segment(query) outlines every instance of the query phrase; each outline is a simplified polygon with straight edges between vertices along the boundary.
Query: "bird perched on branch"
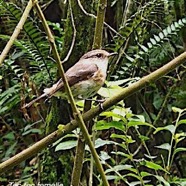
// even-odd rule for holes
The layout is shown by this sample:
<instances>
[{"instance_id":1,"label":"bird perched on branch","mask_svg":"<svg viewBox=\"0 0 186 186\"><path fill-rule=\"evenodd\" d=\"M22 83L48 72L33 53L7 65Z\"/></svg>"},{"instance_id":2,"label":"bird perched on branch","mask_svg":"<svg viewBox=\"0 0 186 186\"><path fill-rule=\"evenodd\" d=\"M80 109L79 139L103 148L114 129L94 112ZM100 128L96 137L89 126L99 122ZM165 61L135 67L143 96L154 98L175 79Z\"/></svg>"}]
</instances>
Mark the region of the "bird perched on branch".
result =
<instances>
[{"instance_id":1,"label":"bird perched on branch","mask_svg":"<svg viewBox=\"0 0 186 186\"><path fill-rule=\"evenodd\" d=\"M96 94L98 90L102 87L105 81L107 73L107 69L108 65L109 57L114 55L117 53L110 53L104 50L98 49L96 49L88 52L81 57L77 63L68 70L65 74L67 79L73 95L75 99L86 99ZM63 80L61 78L57 83L52 86L52 87L44 89L44 93L40 96L33 100L29 103L23 106L23 108L30 107L32 104L45 97L49 98L53 96L62 97L63 99L67 99L67 94L65 93Z\"/></svg>"}]
</instances>

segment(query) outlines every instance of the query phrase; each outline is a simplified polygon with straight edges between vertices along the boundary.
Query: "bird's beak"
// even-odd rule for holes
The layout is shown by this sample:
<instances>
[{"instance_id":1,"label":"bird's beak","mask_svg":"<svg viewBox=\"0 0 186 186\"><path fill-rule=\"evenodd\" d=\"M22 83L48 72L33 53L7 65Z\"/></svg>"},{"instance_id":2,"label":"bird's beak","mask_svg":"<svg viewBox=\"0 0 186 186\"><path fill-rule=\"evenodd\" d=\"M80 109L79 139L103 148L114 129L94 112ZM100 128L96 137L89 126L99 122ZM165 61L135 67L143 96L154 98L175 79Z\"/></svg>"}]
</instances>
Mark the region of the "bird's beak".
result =
<instances>
[{"instance_id":1,"label":"bird's beak","mask_svg":"<svg viewBox=\"0 0 186 186\"><path fill-rule=\"evenodd\" d=\"M113 56L119 54L116 52L112 52L114 53L109 53L108 57Z\"/></svg>"}]
</instances>

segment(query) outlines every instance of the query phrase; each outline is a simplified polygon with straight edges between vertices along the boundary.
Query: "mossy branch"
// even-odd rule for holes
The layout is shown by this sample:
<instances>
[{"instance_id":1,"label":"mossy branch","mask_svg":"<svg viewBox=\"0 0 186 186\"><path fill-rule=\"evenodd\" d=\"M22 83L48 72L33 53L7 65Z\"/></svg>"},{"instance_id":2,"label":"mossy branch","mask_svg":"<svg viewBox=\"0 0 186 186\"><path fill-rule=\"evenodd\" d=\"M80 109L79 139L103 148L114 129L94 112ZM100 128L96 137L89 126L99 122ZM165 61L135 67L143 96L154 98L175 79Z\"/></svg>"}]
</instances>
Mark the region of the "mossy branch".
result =
<instances>
[{"instance_id":1,"label":"mossy branch","mask_svg":"<svg viewBox=\"0 0 186 186\"><path fill-rule=\"evenodd\" d=\"M101 48L102 44L102 40L103 30L105 15L107 4L107 0L100 0L98 7L98 10L96 22L95 32L94 36L93 49L100 48Z\"/></svg>"}]
</instances>

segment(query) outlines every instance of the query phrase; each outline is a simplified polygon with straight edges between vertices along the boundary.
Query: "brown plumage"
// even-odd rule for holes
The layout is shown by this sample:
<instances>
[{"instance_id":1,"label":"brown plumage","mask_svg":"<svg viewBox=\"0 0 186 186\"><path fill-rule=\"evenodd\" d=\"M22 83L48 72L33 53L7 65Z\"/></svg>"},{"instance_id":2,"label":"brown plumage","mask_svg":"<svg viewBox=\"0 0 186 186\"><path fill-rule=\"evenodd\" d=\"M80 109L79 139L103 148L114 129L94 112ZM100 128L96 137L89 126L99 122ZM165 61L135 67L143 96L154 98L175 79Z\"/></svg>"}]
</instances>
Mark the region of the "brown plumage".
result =
<instances>
[{"instance_id":1,"label":"brown plumage","mask_svg":"<svg viewBox=\"0 0 186 186\"><path fill-rule=\"evenodd\" d=\"M116 53L109 53L105 50L97 49L98 50L93 50L83 55L77 63L68 70L65 74L72 91L73 95L75 99L85 99L89 97L94 95L101 87L103 85L106 78L106 74L108 63L108 57ZM61 97L67 100L67 96L64 90L64 85L62 79L60 79L57 83L52 86L52 87L44 89L44 93L40 96L24 106L23 108L30 107L32 104L45 97L49 98L53 96Z\"/></svg>"}]
</instances>

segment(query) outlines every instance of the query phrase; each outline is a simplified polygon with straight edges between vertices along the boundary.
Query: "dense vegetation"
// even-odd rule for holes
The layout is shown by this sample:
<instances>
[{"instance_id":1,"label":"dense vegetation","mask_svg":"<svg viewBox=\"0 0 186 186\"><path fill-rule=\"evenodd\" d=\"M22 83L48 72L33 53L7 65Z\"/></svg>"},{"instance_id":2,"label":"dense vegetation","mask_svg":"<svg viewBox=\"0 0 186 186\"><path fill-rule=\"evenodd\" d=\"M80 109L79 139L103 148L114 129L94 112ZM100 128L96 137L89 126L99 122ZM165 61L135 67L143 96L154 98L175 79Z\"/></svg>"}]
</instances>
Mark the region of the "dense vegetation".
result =
<instances>
[{"instance_id":1,"label":"dense vegetation","mask_svg":"<svg viewBox=\"0 0 186 186\"><path fill-rule=\"evenodd\" d=\"M125 99L102 113L89 124L88 129L94 142L106 175L110 185L127 185L131 186L140 185L166 185L186 185L186 146L185 116L186 106L186 83L185 66L181 65L173 71L155 82L150 83L147 87L129 96ZM8 54L0 67L0 151L1 163L7 160L30 146L57 129L58 125L67 123L74 117L67 101L57 99L43 100L27 109L22 109L23 105L42 93L43 89L50 86L59 79L59 73L46 32L37 13L33 7L18 37L15 41ZM144 1L118 0L110 0L107 4L103 34L102 48L119 53L110 62L107 80L104 87L100 89L97 95L98 99L111 97L138 80L164 65L185 51L186 43L186 2L182 0L148 0ZM72 41L76 37L72 52L64 66L65 70L71 66L86 52L92 49L94 37L95 22L99 1L78 1L74 0L68 1L54 0L50 2L44 0L39 2L43 9L44 14L52 31L61 60L63 60L69 51ZM22 184L45 183L62 183L66 186L70 185L72 172L75 156L75 150L79 136L79 127L31 157L25 158L26 160L0 175L0 185L6 185L10 182L17 182ZM0 0L0 51L2 51L17 25L28 2L26 1ZM81 177L81 185L103 185L100 175L92 158L89 148L85 145L83 164L83 171ZM83 112L83 101L77 103L79 109ZM97 102L93 102L92 108L96 106Z\"/></svg>"}]
</instances>

